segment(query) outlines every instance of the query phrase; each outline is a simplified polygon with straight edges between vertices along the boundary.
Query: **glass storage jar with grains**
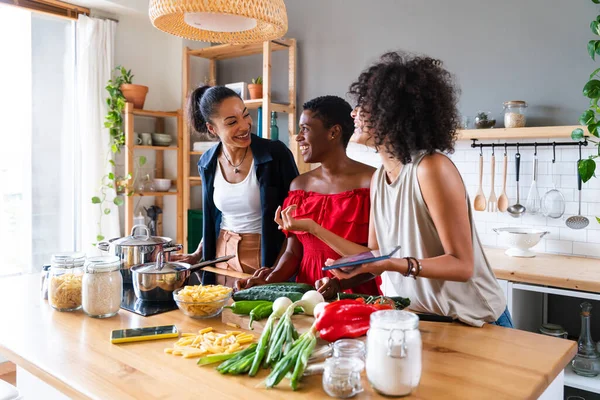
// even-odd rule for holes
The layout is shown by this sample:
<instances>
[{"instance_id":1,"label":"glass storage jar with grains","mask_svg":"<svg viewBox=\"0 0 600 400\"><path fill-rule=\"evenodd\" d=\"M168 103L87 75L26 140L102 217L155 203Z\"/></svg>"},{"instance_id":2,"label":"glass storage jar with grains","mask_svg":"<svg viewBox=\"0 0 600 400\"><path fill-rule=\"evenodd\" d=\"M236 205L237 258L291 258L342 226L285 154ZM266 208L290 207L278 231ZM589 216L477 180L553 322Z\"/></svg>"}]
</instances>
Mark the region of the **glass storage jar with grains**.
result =
<instances>
[{"instance_id":1,"label":"glass storage jar with grains","mask_svg":"<svg viewBox=\"0 0 600 400\"><path fill-rule=\"evenodd\" d=\"M516 101L508 101L504 103L504 122L505 128L514 128L525 127L526 119L526 114L527 102L518 100Z\"/></svg>"},{"instance_id":2,"label":"glass storage jar with grains","mask_svg":"<svg viewBox=\"0 0 600 400\"><path fill-rule=\"evenodd\" d=\"M80 309L82 305L82 282L83 268L85 260L85 254L78 252L68 252L64 253L57 253L52 256L48 287L48 300L50 305L55 309L59 311L74 311Z\"/></svg>"},{"instance_id":3,"label":"glass storage jar with grains","mask_svg":"<svg viewBox=\"0 0 600 400\"><path fill-rule=\"evenodd\" d=\"M367 344L366 371L369 383L378 392L387 396L405 396L410 394L418 385L420 381L422 366L421 360L422 356L422 344L420 332L418 328L419 320L416 314L410 312L398 310L375 311L370 317L370 328L367 334Z\"/></svg>"},{"instance_id":4,"label":"glass storage jar with grains","mask_svg":"<svg viewBox=\"0 0 600 400\"><path fill-rule=\"evenodd\" d=\"M123 288L123 279L120 271L121 265L121 261L119 257L115 256L102 256L89 258L86 262L82 286L82 294L83 310L86 315L97 318L106 318L111 317L117 314L121 304Z\"/></svg>"}]
</instances>

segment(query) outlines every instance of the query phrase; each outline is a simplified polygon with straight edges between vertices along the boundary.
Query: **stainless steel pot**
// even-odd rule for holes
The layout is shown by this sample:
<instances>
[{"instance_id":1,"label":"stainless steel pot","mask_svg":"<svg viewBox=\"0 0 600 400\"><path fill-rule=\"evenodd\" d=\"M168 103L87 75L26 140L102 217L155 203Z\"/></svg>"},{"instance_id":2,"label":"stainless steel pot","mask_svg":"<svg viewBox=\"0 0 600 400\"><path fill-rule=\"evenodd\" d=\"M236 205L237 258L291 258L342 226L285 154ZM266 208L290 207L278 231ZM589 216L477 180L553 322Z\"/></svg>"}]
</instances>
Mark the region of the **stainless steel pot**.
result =
<instances>
[{"instance_id":1,"label":"stainless steel pot","mask_svg":"<svg viewBox=\"0 0 600 400\"><path fill-rule=\"evenodd\" d=\"M159 254L165 254L165 257L168 261L170 252L182 250L183 246L180 244L173 244L171 238L166 237L150 236L150 230L144 225L136 225L132 228L130 236L110 239L108 242L99 242L97 247L101 250L117 256L122 260L122 274L125 283L132 283L132 278L130 269L134 266L148 263L156 261ZM136 230L139 231L136 236Z\"/></svg>"},{"instance_id":2,"label":"stainless steel pot","mask_svg":"<svg viewBox=\"0 0 600 400\"><path fill-rule=\"evenodd\" d=\"M149 263L132 267L131 270L134 292L139 299L146 301L158 302L165 301L173 301L173 292L177 289L184 286L191 273L203 267L226 261L235 256L227 256L214 260L202 262L193 266L187 263L177 262L163 262L162 255L159 255L156 262Z\"/></svg>"}]
</instances>

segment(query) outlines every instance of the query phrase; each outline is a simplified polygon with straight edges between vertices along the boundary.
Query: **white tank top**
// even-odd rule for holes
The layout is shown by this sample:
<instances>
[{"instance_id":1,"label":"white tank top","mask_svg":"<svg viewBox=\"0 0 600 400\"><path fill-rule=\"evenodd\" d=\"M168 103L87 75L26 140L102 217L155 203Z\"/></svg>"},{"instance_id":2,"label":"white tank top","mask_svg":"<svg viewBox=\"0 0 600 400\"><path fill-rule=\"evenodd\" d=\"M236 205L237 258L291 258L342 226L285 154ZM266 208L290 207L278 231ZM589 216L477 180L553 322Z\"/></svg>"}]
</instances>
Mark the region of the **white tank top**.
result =
<instances>
[{"instance_id":1,"label":"white tank top","mask_svg":"<svg viewBox=\"0 0 600 400\"><path fill-rule=\"evenodd\" d=\"M382 281L381 289L385 296L402 296L410 298L411 302L410 308L417 311L452 317L470 325L481 326L486 322L495 322L505 310L506 300L486 257L475 229L468 194L465 201L471 226L474 257L474 274L467 282L453 282L419 277L415 280L404 276L397 272L384 272L381 277ZM397 180L391 184L387 183L383 167L376 170L374 179L375 187L371 192L373 213L378 245L382 248L391 248L401 245L401 250L394 256L403 257L429 258L444 255L444 249L440 238L421 193L417 175L418 165L426 153L422 153L413 157L412 163L404 165Z\"/></svg>"},{"instance_id":2,"label":"white tank top","mask_svg":"<svg viewBox=\"0 0 600 400\"><path fill-rule=\"evenodd\" d=\"M230 183L226 181L222 173L220 164L217 163L216 173L214 183L214 190L213 199L215 206L222 212L221 229L239 233L261 233L262 223L262 212L260 194L260 190L254 167L254 160L250 167L250 171L242 182L236 183Z\"/></svg>"}]
</instances>

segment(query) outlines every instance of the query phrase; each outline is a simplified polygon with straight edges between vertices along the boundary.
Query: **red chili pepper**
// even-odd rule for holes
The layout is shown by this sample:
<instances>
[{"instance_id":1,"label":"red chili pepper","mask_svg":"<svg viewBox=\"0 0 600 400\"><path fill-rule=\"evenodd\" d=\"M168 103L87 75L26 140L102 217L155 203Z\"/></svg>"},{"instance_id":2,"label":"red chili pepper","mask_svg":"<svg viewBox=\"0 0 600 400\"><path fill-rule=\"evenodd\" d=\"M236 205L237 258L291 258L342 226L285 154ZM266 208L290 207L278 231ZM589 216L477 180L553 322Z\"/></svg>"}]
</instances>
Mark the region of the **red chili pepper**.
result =
<instances>
[{"instance_id":1,"label":"red chili pepper","mask_svg":"<svg viewBox=\"0 0 600 400\"><path fill-rule=\"evenodd\" d=\"M365 301L364 298L360 297L358 298L354 301L361 303L363 303L364 305Z\"/></svg>"}]
</instances>

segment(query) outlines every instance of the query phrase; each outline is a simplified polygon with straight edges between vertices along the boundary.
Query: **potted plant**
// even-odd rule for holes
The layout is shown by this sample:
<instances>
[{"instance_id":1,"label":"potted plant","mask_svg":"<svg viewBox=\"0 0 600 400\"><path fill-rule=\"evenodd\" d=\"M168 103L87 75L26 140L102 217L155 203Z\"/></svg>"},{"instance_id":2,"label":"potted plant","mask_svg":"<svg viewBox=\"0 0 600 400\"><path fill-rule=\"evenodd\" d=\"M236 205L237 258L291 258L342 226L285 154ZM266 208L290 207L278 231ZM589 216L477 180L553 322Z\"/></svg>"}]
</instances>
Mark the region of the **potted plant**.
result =
<instances>
[{"instance_id":1,"label":"potted plant","mask_svg":"<svg viewBox=\"0 0 600 400\"><path fill-rule=\"evenodd\" d=\"M258 77L251 80L251 84L248 85L248 92L249 90L250 99L262 99L263 95L263 80L261 76Z\"/></svg>"},{"instance_id":2,"label":"potted plant","mask_svg":"<svg viewBox=\"0 0 600 400\"><path fill-rule=\"evenodd\" d=\"M586 182L595 176L596 166L596 161L600 156L600 143L597 139L600 135L600 68L596 68L591 74L582 91L584 96L589 99L589 107L581 115L579 119L580 124L587 127L588 132L591 136L587 140L597 147L596 154L591 155L586 159L578 160L578 171L582 181ZM600 40L590 40L587 45L588 53L595 62L595 56L600 54ZM600 36L600 14L590 23L590 29L594 35ZM571 135L573 139L578 141L584 138L585 132L581 127L573 130ZM594 4L599 4L600 0L591 0ZM600 217L596 217L597 220L600 224Z\"/></svg>"},{"instance_id":3,"label":"potted plant","mask_svg":"<svg viewBox=\"0 0 600 400\"><path fill-rule=\"evenodd\" d=\"M133 75L131 74L131 70L127 70L123 67L117 67L121 74L120 79L121 77L119 88L126 100L134 104L134 108L139 109L143 109L144 104L146 96L148 92L149 88L146 86L134 84L132 82Z\"/></svg>"},{"instance_id":4,"label":"potted plant","mask_svg":"<svg viewBox=\"0 0 600 400\"><path fill-rule=\"evenodd\" d=\"M479 112L478 112L475 118L475 128L478 129L483 129L492 128L496 125L496 120L489 117L491 113L487 112L483 112L481 111Z\"/></svg>"}]
</instances>

